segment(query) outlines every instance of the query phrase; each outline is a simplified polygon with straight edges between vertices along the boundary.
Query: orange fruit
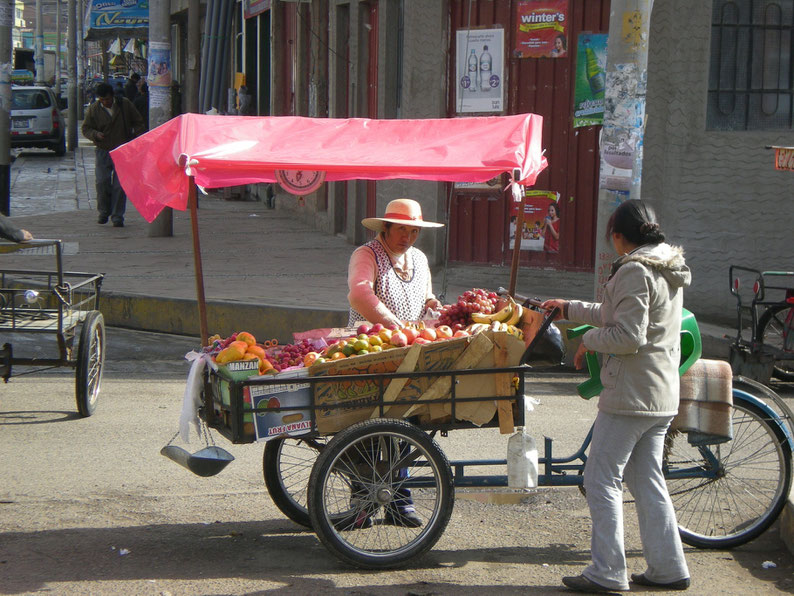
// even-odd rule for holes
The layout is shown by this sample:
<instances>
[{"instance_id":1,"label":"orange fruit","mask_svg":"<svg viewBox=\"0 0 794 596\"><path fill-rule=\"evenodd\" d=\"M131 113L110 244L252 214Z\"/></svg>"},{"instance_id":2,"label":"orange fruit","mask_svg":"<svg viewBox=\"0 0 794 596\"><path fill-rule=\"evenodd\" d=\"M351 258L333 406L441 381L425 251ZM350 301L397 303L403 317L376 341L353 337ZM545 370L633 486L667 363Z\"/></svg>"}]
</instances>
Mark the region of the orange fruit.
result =
<instances>
[{"instance_id":1,"label":"orange fruit","mask_svg":"<svg viewBox=\"0 0 794 596\"><path fill-rule=\"evenodd\" d=\"M252 345L256 344L256 340L252 334L248 332L239 332L236 337L236 341L244 341L247 345Z\"/></svg>"},{"instance_id":2,"label":"orange fruit","mask_svg":"<svg viewBox=\"0 0 794 596\"><path fill-rule=\"evenodd\" d=\"M335 351L331 357L331 360L337 360L346 358L345 354L341 351L337 351L336 353Z\"/></svg>"}]
</instances>

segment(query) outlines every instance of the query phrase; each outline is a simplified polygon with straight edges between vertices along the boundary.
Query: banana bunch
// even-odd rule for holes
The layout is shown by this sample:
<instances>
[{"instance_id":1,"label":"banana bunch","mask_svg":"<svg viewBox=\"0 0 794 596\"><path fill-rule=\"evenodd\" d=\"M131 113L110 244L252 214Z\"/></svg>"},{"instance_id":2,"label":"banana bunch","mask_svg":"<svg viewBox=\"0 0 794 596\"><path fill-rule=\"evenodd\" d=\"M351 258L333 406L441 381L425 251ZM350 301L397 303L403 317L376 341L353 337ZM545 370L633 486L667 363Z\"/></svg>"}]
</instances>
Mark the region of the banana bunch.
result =
<instances>
[{"instance_id":1,"label":"banana bunch","mask_svg":"<svg viewBox=\"0 0 794 596\"><path fill-rule=\"evenodd\" d=\"M499 321L493 321L490 323L474 323L466 328L466 331L471 335L484 331L490 330L498 332L506 332L511 335L513 335L519 339L523 339L523 332L518 327Z\"/></svg>"},{"instance_id":2,"label":"banana bunch","mask_svg":"<svg viewBox=\"0 0 794 596\"><path fill-rule=\"evenodd\" d=\"M517 303L510 297L507 305L498 311L492 314L486 314L474 312L470 314L475 324L480 323L489 325L496 322L514 326L519 323L523 315L523 307Z\"/></svg>"}]
</instances>

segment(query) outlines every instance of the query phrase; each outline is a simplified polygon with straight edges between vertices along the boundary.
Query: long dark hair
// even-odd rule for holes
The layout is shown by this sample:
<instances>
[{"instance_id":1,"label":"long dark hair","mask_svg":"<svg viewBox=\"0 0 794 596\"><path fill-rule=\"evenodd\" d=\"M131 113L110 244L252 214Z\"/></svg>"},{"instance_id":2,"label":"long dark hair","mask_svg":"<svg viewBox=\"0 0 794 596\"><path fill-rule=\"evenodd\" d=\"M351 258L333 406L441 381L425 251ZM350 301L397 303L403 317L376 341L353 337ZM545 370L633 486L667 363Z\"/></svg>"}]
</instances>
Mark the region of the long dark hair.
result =
<instances>
[{"instance_id":1,"label":"long dark hair","mask_svg":"<svg viewBox=\"0 0 794 596\"><path fill-rule=\"evenodd\" d=\"M608 221L606 230L607 240L610 240L613 233L620 233L630 242L639 246L649 244L657 244L664 241L665 236L657 222L656 214L652 207L640 200L635 199L626 201L618 206Z\"/></svg>"}]
</instances>

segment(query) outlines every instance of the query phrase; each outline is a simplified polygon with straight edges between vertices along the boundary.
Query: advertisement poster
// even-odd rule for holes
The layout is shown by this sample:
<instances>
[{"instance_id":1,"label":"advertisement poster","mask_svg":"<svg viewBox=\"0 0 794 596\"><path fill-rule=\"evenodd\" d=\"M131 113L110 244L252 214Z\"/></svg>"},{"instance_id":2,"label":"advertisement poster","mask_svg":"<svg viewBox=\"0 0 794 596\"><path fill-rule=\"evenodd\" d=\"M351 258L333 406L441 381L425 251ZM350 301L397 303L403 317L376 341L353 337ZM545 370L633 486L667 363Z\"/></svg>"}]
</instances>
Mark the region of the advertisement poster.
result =
<instances>
[{"instance_id":1,"label":"advertisement poster","mask_svg":"<svg viewBox=\"0 0 794 596\"><path fill-rule=\"evenodd\" d=\"M149 42L149 66L147 82L150 87L154 87L158 86L165 87L170 86L172 81L171 68L171 44L167 42Z\"/></svg>"},{"instance_id":2,"label":"advertisement poster","mask_svg":"<svg viewBox=\"0 0 794 596\"><path fill-rule=\"evenodd\" d=\"M504 29L472 29L470 30L458 30L456 34L456 74L457 86L456 103L457 113L503 112L504 57Z\"/></svg>"},{"instance_id":3,"label":"advertisement poster","mask_svg":"<svg viewBox=\"0 0 794 596\"><path fill-rule=\"evenodd\" d=\"M562 58L568 56L568 37L567 33L568 5L568 0L523 0L517 3L517 20L518 28L516 32L514 54L517 58Z\"/></svg>"},{"instance_id":4,"label":"advertisement poster","mask_svg":"<svg viewBox=\"0 0 794 596\"><path fill-rule=\"evenodd\" d=\"M607 34L601 34L581 33L578 40L574 103L574 115L573 124L574 128L579 127L599 125L603 124L604 104L604 95L606 84L606 77L605 70L607 51Z\"/></svg>"},{"instance_id":5,"label":"advertisement poster","mask_svg":"<svg viewBox=\"0 0 794 596\"><path fill-rule=\"evenodd\" d=\"M553 253L559 252L560 240L560 226L559 193L541 190L527 190L526 195L523 229L520 233L520 250L541 251ZM511 208L509 226L509 248L513 250L515 242L517 222L520 204L513 202Z\"/></svg>"}]
</instances>

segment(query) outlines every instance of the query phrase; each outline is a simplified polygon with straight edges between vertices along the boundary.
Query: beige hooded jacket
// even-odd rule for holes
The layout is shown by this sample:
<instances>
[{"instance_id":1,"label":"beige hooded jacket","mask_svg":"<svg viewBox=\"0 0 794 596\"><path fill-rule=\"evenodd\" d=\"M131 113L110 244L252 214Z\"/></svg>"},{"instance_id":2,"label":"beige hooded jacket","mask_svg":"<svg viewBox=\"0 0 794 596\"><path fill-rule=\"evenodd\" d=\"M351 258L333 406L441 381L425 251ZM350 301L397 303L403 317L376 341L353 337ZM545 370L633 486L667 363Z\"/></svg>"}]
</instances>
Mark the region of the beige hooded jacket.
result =
<instances>
[{"instance_id":1,"label":"beige hooded jacket","mask_svg":"<svg viewBox=\"0 0 794 596\"><path fill-rule=\"evenodd\" d=\"M613 262L613 274L607 283L603 303L569 302L568 319L597 326L584 334L582 340L587 348L604 355L601 370L601 380L604 387L599 400L598 409L609 413L627 415L672 416L678 412L679 394L680 329L683 303L683 288L691 283L691 273L685 262L682 249L663 243L655 245L644 245Z\"/></svg>"}]
</instances>

